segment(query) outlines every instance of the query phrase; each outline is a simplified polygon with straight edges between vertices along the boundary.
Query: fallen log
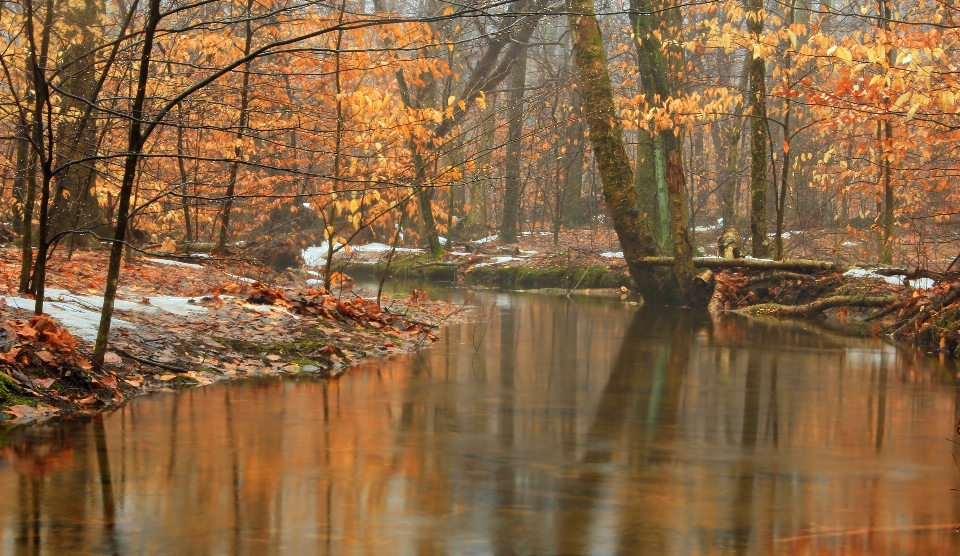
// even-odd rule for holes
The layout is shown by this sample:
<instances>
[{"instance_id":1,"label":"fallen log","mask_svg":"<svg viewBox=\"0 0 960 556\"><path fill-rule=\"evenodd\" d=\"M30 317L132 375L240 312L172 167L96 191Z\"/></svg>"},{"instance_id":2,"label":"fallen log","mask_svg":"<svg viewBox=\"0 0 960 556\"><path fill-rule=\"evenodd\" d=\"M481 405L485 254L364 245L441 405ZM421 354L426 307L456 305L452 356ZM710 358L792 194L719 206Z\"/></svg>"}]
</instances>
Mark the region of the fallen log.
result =
<instances>
[{"instance_id":1,"label":"fallen log","mask_svg":"<svg viewBox=\"0 0 960 556\"><path fill-rule=\"evenodd\" d=\"M833 296L806 304L791 306L774 303L766 303L754 305L731 311L738 314L780 317L798 316L809 316L830 308L839 307L884 307L897 301L897 296Z\"/></svg>"},{"instance_id":2,"label":"fallen log","mask_svg":"<svg viewBox=\"0 0 960 556\"><path fill-rule=\"evenodd\" d=\"M695 268L713 269L742 268L764 270L778 270L809 273L823 270L841 272L848 271L851 267L833 262L804 259L790 259L778 261L762 259L725 259L717 257L694 257L693 261ZM672 257L644 257L639 260L640 263L655 266L672 266L676 263Z\"/></svg>"}]
</instances>

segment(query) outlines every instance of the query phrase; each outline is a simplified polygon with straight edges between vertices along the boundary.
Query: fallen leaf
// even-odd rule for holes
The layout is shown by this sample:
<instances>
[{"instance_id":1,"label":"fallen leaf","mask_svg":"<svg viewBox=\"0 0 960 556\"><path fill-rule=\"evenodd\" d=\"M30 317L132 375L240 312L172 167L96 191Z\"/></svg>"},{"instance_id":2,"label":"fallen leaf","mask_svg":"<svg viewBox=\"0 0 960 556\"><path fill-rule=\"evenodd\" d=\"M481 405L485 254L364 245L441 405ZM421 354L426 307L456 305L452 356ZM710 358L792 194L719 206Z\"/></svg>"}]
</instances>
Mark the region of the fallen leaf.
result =
<instances>
[{"instance_id":1,"label":"fallen leaf","mask_svg":"<svg viewBox=\"0 0 960 556\"><path fill-rule=\"evenodd\" d=\"M52 378L38 379L33 379L33 383L45 389L49 389L56 380L56 379Z\"/></svg>"},{"instance_id":2,"label":"fallen leaf","mask_svg":"<svg viewBox=\"0 0 960 556\"><path fill-rule=\"evenodd\" d=\"M38 335L38 331L32 327L28 325L24 325L22 326L18 326L17 331L17 335L25 338L31 340L36 340Z\"/></svg>"},{"instance_id":3,"label":"fallen leaf","mask_svg":"<svg viewBox=\"0 0 960 556\"><path fill-rule=\"evenodd\" d=\"M112 376L108 376L99 380L102 385L110 389L116 389L118 385L116 378Z\"/></svg>"},{"instance_id":4,"label":"fallen leaf","mask_svg":"<svg viewBox=\"0 0 960 556\"><path fill-rule=\"evenodd\" d=\"M124 382L131 386L132 387L136 388L140 388L142 386L143 382L142 378L138 377L139 378L124 379Z\"/></svg>"},{"instance_id":5,"label":"fallen leaf","mask_svg":"<svg viewBox=\"0 0 960 556\"><path fill-rule=\"evenodd\" d=\"M111 364L122 364L122 360L121 356L114 352L109 351L104 354L104 362Z\"/></svg>"},{"instance_id":6,"label":"fallen leaf","mask_svg":"<svg viewBox=\"0 0 960 556\"><path fill-rule=\"evenodd\" d=\"M266 356L267 359L271 361L278 361L282 358L278 355L274 354L270 354Z\"/></svg>"},{"instance_id":7,"label":"fallen leaf","mask_svg":"<svg viewBox=\"0 0 960 556\"><path fill-rule=\"evenodd\" d=\"M169 373L168 374L164 374L159 377L160 382L161 381L168 381L174 379L178 375Z\"/></svg>"},{"instance_id":8,"label":"fallen leaf","mask_svg":"<svg viewBox=\"0 0 960 556\"><path fill-rule=\"evenodd\" d=\"M17 418L19 418L30 415L32 415L37 411L32 407L18 404L10 406L5 412L13 415Z\"/></svg>"},{"instance_id":9,"label":"fallen leaf","mask_svg":"<svg viewBox=\"0 0 960 556\"><path fill-rule=\"evenodd\" d=\"M37 357L41 359L45 363L52 363L57 358L53 354L45 350L41 350L36 352Z\"/></svg>"}]
</instances>

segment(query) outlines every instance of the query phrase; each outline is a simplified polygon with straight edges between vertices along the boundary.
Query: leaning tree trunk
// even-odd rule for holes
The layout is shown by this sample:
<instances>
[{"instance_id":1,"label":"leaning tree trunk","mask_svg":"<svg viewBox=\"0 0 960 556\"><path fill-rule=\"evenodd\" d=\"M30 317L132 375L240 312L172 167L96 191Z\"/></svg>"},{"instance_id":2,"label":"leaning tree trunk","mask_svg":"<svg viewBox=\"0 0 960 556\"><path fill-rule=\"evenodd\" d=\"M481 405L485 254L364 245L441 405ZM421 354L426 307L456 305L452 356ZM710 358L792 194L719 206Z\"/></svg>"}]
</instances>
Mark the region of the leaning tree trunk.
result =
<instances>
[{"instance_id":1,"label":"leaning tree trunk","mask_svg":"<svg viewBox=\"0 0 960 556\"><path fill-rule=\"evenodd\" d=\"M569 0L570 15L569 19L573 38L574 60L584 101L584 116L589 126L590 137L608 211L621 244L629 271L644 299L649 302L676 302L682 297L675 281L659 279L654 268L641 262L641 258L657 248L648 222L639 209L633 177L613 99L613 93L601 36L592 1L588 0Z\"/></svg>"}]
</instances>

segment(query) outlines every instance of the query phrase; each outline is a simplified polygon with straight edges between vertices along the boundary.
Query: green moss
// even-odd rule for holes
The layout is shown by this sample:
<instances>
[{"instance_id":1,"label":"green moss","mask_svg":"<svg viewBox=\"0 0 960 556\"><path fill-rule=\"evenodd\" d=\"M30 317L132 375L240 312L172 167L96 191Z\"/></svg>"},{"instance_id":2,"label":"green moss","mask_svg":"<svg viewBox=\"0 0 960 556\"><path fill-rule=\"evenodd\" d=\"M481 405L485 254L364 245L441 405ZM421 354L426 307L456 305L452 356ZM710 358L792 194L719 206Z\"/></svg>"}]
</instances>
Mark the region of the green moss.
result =
<instances>
[{"instance_id":1,"label":"green moss","mask_svg":"<svg viewBox=\"0 0 960 556\"><path fill-rule=\"evenodd\" d=\"M220 342L241 353L257 357L272 355L280 356L281 361L295 363L301 365L323 365L327 363L320 357L320 353L329 353L330 344L324 339L318 339L323 334L318 328L312 328L303 330L303 337L292 342L259 343L229 339L219 339Z\"/></svg>"},{"instance_id":2,"label":"green moss","mask_svg":"<svg viewBox=\"0 0 960 556\"><path fill-rule=\"evenodd\" d=\"M550 288L575 289L618 288L622 286L632 287L632 281L625 272L612 271L600 265L586 267L572 266L561 266L547 269L519 266L504 267L500 266L487 266L475 268L466 274L465 281L468 285L483 285L509 289L537 289Z\"/></svg>"},{"instance_id":3,"label":"green moss","mask_svg":"<svg viewBox=\"0 0 960 556\"><path fill-rule=\"evenodd\" d=\"M27 405L33 407L37 405L36 399L21 396L19 393L21 389L19 385L13 378L0 371L0 406L5 407L13 405Z\"/></svg>"}]
</instances>

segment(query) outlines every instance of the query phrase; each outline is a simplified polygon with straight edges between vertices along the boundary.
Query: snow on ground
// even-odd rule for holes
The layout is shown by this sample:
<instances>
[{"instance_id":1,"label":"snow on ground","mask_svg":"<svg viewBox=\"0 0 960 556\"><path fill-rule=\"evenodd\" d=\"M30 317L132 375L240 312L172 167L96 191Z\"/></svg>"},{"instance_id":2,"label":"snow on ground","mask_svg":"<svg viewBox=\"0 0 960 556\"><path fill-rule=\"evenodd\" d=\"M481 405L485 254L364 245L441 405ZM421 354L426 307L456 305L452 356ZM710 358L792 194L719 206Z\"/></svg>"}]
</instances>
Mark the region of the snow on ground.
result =
<instances>
[{"instance_id":1,"label":"snow on ground","mask_svg":"<svg viewBox=\"0 0 960 556\"><path fill-rule=\"evenodd\" d=\"M893 285L903 285L903 276L885 276L877 273L875 269L867 269L855 268L849 270L843 274L843 276L857 278L879 279Z\"/></svg>"},{"instance_id":2,"label":"snow on ground","mask_svg":"<svg viewBox=\"0 0 960 556\"><path fill-rule=\"evenodd\" d=\"M95 342L100 321L100 310L90 310L85 307L69 302L63 302L45 301L44 306L44 311L68 329L70 333L87 341ZM35 300L12 297L2 297L10 307L33 311ZM115 317L112 320L112 329L127 328L134 328L133 324Z\"/></svg>"},{"instance_id":3,"label":"snow on ground","mask_svg":"<svg viewBox=\"0 0 960 556\"><path fill-rule=\"evenodd\" d=\"M147 258L146 260L156 263L165 265L190 267L197 268L203 268L202 265L191 263L184 262L176 260L167 259Z\"/></svg>"},{"instance_id":4,"label":"snow on ground","mask_svg":"<svg viewBox=\"0 0 960 556\"><path fill-rule=\"evenodd\" d=\"M713 226L696 226L694 229L695 232L705 232L714 231L718 229L719 228L715 225L711 225Z\"/></svg>"},{"instance_id":5,"label":"snow on ground","mask_svg":"<svg viewBox=\"0 0 960 556\"><path fill-rule=\"evenodd\" d=\"M228 273L227 272L227 276L229 276L239 281L239 282L250 283L254 283L258 281L254 279L241 276Z\"/></svg>"},{"instance_id":6,"label":"snow on ground","mask_svg":"<svg viewBox=\"0 0 960 556\"><path fill-rule=\"evenodd\" d=\"M495 241L497 240L499 236L493 235L495 236L490 236L480 239L474 241L473 243L479 244L483 244Z\"/></svg>"},{"instance_id":7,"label":"snow on ground","mask_svg":"<svg viewBox=\"0 0 960 556\"><path fill-rule=\"evenodd\" d=\"M620 252L605 252L601 253L601 257L610 258L620 258L620 259L624 258L624 255L622 251L618 251Z\"/></svg>"},{"instance_id":8,"label":"snow on ground","mask_svg":"<svg viewBox=\"0 0 960 556\"><path fill-rule=\"evenodd\" d=\"M478 267L489 266L497 264L501 264L506 262L518 260L525 260L525 257L500 256L491 257L491 261L487 262L479 263L474 266Z\"/></svg>"},{"instance_id":9,"label":"snow on ground","mask_svg":"<svg viewBox=\"0 0 960 556\"><path fill-rule=\"evenodd\" d=\"M301 254L304 261L304 266L311 267L325 266L326 262L326 258L329 248L329 243L325 240L321 245L309 247L303 250ZM393 247L382 243L370 243L370 244L350 246L351 252L366 253L378 253L389 252ZM421 253L425 250L417 248L411 248L397 247L396 252L401 253ZM334 247L335 249L342 249L343 245L338 242ZM342 254L342 250L338 252Z\"/></svg>"},{"instance_id":10,"label":"snow on ground","mask_svg":"<svg viewBox=\"0 0 960 556\"><path fill-rule=\"evenodd\" d=\"M533 250L526 250L520 249L519 252L526 255L534 255L539 254L539 251Z\"/></svg>"},{"instance_id":11,"label":"snow on ground","mask_svg":"<svg viewBox=\"0 0 960 556\"><path fill-rule=\"evenodd\" d=\"M66 290L52 289L45 292L44 312L57 320L73 334L83 339L91 342L95 341L100 321L101 310L104 301L102 296L84 295L74 294ZM128 310L152 312L161 310L171 314L184 315L194 312L205 312L206 308L189 303L194 297L157 296L147 298L149 303L138 303L120 299L115 299L114 310ZM9 306L32 311L35 304L34 300L10 296L3 298ZM112 320L112 328L136 328L133 324L115 317Z\"/></svg>"}]
</instances>

